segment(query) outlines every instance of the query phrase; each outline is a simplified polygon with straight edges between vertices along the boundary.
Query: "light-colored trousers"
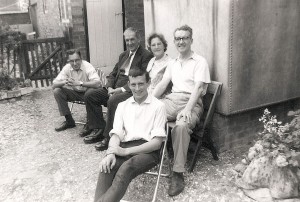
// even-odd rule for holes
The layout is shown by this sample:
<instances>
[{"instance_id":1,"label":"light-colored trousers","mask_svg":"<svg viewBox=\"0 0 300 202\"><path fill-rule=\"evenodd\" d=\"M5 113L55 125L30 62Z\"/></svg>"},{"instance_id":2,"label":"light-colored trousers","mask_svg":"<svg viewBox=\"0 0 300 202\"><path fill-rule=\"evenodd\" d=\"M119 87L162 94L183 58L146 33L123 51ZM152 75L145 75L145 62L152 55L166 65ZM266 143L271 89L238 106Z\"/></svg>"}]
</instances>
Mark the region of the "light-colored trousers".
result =
<instances>
[{"instance_id":1,"label":"light-colored trousers","mask_svg":"<svg viewBox=\"0 0 300 202\"><path fill-rule=\"evenodd\" d=\"M182 119L176 120L177 114L184 109L190 98L190 94L184 93L171 93L161 100L165 103L167 113L167 117L168 121L177 121L175 126L171 132L172 144L174 152L174 159L173 172L185 172L185 164L187 160L187 154L190 141L190 135L192 134L192 130L200 120L200 116L202 115L203 111L203 106L201 98L192 111L191 120L190 124L186 122Z\"/></svg>"}]
</instances>

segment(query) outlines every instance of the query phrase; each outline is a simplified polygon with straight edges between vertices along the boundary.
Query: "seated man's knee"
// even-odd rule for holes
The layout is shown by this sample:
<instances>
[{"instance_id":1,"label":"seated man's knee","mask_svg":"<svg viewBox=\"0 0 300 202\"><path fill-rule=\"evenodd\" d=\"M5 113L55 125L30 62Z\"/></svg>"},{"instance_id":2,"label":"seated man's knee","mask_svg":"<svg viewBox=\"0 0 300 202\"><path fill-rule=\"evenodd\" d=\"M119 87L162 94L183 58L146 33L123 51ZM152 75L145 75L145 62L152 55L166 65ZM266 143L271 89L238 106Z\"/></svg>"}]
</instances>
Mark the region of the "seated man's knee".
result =
<instances>
[{"instance_id":1,"label":"seated man's knee","mask_svg":"<svg viewBox=\"0 0 300 202\"><path fill-rule=\"evenodd\" d=\"M54 89L53 90L54 96L56 96L62 94L63 92L61 88L56 88Z\"/></svg>"},{"instance_id":2,"label":"seated man's knee","mask_svg":"<svg viewBox=\"0 0 300 202\"><path fill-rule=\"evenodd\" d=\"M94 89L90 89L86 91L84 95L84 99L85 101L92 97L94 96L92 95L94 95L96 91Z\"/></svg>"},{"instance_id":3,"label":"seated man's knee","mask_svg":"<svg viewBox=\"0 0 300 202\"><path fill-rule=\"evenodd\" d=\"M114 178L114 182L118 183L119 184L124 184L127 180L131 180L131 172L132 168L129 166L121 166L116 174Z\"/></svg>"},{"instance_id":4,"label":"seated man's knee","mask_svg":"<svg viewBox=\"0 0 300 202\"><path fill-rule=\"evenodd\" d=\"M188 123L182 120L178 120L180 121L176 121L176 124L174 128L173 127L174 132L177 131L178 131L178 134L187 134L185 133L191 134L192 132L193 127ZM180 131L182 132L179 132Z\"/></svg>"},{"instance_id":5,"label":"seated man's knee","mask_svg":"<svg viewBox=\"0 0 300 202\"><path fill-rule=\"evenodd\" d=\"M115 95L111 95L113 96L110 96L107 102L107 107L110 108L116 108L119 102L116 100L116 96Z\"/></svg>"},{"instance_id":6,"label":"seated man's knee","mask_svg":"<svg viewBox=\"0 0 300 202\"><path fill-rule=\"evenodd\" d=\"M188 127L189 126L188 122L183 120L184 119L181 119L176 121L176 126L179 127Z\"/></svg>"}]
</instances>

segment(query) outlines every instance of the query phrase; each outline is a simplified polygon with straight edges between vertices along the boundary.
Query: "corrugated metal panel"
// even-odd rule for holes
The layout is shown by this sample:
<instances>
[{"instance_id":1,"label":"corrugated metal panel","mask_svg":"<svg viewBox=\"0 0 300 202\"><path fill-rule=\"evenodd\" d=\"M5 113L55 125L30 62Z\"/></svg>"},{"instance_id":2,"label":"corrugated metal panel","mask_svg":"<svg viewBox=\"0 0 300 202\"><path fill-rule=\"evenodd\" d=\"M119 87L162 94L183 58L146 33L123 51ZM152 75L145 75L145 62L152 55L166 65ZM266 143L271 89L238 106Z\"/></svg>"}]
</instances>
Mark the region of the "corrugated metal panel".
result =
<instances>
[{"instance_id":1,"label":"corrugated metal panel","mask_svg":"<svg viewBox=\"0 0 300 202\"><path fill-rule=\"evenodd\" d=\"M248 110L300 97L300 48L299 44L300 22L300 4L298 0L266 0L262 1L258 0L253 1L243 0L233 0L231 13L232 19L232 38L231 45L232 55L230 64L230 71L232 75L230 79L230 114Z\"/></svg>"}]
</instances>

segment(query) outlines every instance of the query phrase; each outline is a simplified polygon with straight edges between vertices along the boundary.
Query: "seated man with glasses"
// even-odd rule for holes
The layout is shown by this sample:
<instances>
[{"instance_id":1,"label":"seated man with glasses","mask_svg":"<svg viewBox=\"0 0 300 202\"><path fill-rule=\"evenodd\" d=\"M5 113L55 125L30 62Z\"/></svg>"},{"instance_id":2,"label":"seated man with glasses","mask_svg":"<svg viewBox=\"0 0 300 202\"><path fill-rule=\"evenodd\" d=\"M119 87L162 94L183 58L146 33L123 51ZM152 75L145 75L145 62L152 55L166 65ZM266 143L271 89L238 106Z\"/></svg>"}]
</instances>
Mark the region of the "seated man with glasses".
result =
<instances>
[{"instance_id":1,"label":"seated man with glasses","mask_svg":"<svg viewBox=\"0 0 300 202\"><path fill-rule=\"evenodd\" d=\"M86 105L87 116L89 128L93 129L93 133L97 133L100 129L105 127L105 121L103 117L102 110L101 101L94 98L94 93L101 93L100 89L102 86L99 75L97 74L96 70L88 61L82 60L80 51L78 50L72 49L67 51L68 59L68 64L65 65L53 82L53 87L54 96L58 105L58 108L61 116L65 116L66 121L65 121L59 126L54 129L58 132L64 130L75 127L75 122L71 114L70 110L68 106L68 101L85 101ZM108 95L106 94L100 97L102 97L107 99Z\"/></svg>"},{"instance_id":2,"label":"seated man with glasses","mask_svg":"<svg viewBox=\"0 0 300 202\"><path fill-rule=\"evenodd\" d=\"M110 132L109 146L107 150L106 155L102 160L100 164L100 171L95 196L95 202L117 202L121 200L125 193L130 182L137 176L147 171L157 165L159 158L159 150L163 140L166 136L165 128L166 120L166 112L164 104L156 98L148 94L147 90L150 84L150 80L149 73L138 68L133 68L129 70L129 88L131 89L133 96L118 104L114 119L113 128Z\"/></svg>"},{"instance_id":3,"label":"seated man with glasses","mask_svg":"<svg viewBox=\"0 0 300 202\"><path fill-rule=\"evenodd\" d=\"M203 110L202 98L206 94L207 84L211 82L208 64L205 58L191 50L191 46L193 41L192 34L192 28L186 25L177 28L174 32L174 43L180 55L173 62L169 64L160 83L158 83L153 92L153 95L158 98L162 95L170 82L173 82L171 93L161 100L165 103L168 121L176 121L176 124L171 133L172 144L174 152L174 161L172 177L168 192L169 196L175 196L182 192L184 188L184 181L183 172L185 172L185 165L187 158L187 154L190 141L190 135L193 129L200 120L200 115L202 114Z\"/></svg>"}]
</instances>

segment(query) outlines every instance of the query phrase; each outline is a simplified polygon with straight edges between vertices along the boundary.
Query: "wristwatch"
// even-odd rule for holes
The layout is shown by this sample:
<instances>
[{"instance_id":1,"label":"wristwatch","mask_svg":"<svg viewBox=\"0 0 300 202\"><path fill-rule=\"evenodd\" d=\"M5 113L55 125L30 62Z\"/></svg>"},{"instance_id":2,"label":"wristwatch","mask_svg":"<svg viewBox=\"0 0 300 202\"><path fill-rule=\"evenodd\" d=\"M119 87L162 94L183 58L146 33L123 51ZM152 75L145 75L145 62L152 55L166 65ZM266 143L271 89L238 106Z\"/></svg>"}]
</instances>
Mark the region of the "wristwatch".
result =
<instances>
[{"instance_id":1,"label":"wristwatch","mask_svg":"<svg viewBox=\"0 0 300 202\"><path fill-rule=\"evenodd\" d=\"M80 86L82 87L83 86L83 82L81 80L80 82Z\"/></svg>"}]
</instances>

